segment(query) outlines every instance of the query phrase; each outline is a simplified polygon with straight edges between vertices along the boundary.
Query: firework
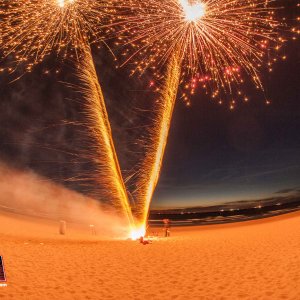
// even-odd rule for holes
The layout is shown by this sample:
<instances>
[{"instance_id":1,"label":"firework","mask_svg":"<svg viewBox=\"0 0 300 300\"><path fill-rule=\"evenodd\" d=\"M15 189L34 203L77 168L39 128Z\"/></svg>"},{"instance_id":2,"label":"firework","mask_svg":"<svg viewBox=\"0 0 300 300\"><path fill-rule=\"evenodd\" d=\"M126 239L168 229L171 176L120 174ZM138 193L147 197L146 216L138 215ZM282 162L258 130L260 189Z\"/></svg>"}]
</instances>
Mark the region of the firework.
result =
<instances>
[{"instance_id":1,"label":"firework","mask_svg":"<svg viewBox=\"0 0 300 300\"><path fill-rule=\"evenodd\" d=\"M16 0L8 1L0 0L1 47L5 55L13 55L18 64L25 64L28 71L52 52L57 52L64 58L69 56L77 58L78 73L82 86L81 90L86 101L86 111L89 122L90 131L96 143L94 149L95 161L99 162L99 171L101 175L100 184L104 186L115 206L121 210L127 217L131 226L133 222L130 206L114 146L110 125L102 92L98 80L91 53L90 43L99 39L99 25L106 16L112 12L109 6L109 1L73 0Z\"/></svg>"},{"instance_id":2,"label":"firework","mask_svg":"<svg viewBox=\"0 0 300 300\"><path fill-rule=\"evenodd\" d=\"M242 72L248 75L258 87L262 88L261 80L259 74L259 67L267 60L266 56L272 47L277 50L285 39L279 38L277 29L280 24L274 19L274 9L269 7L271 0L213 0L193 1L183 0L141 1L129 0L130 6L123 13L126 18L124 29L129 35L130 48L126 48L126 59L125 63L129 61L136 66L135 70L142 72L146 69L154 69L158 74L168 62L176 49L179 49L179 58L183 67L181 78L190 88L195 79L199 82L209 82L213 94L217 95L219 90L224 89L228 92L232 92L232 85L243 83Z\"/></svg>"},{"instance_id":3,"label":"firework","mask_svg":"<svg viewBox=\"0 0 300 300\"><path fill-rule=\"evenodd\" d=\"M137 191L135 193L135 197L139 200L137 206L137 211L135 215L141 224L145 225L147 220L149 208L153 194L159 178L160 171L162 164L170 126L175 103L177 94L177 89L179 84L181 67L179 63L178 52L175 52L171 58L170 63L167 69L164 87L161 91L160 97L157 103L158 106L157 113L153 126L149 134L149 145L146 152L145 157L140 166L140 173Z\"/></svg>"},{"instance_id":4,"label":"firework","mask_svg":"<svg viewBox=\"0 0 300 300\"><path fill-rule=\"evenodd\" d=\"M98 162L101 157L99 171L101 178L99 184L104 185L110 198L119 210L124 212L128 219L129 224L133 225L133 220L129 203L127 200L127 195L126 191L113 142L108 115L106 109L103 94L98 79L91 54L87 46L86 52L79 64L78 76L81 82L80 86L80 90L84 97L88 120L89 131L91 132L94 141L96 142L92 150Z\"/></svg>"},{"instance_id":5,"label":"firework","mask_svg":"<svg viewBox=\"0 0 300 300\"><path fill-rule=\"evenodd\" d=\"M184 90L182 97L189 106L189 96L195 92L196 87L200 85L211 90L211 98L217 98L224 94L229 94L233 97L234 87L245 82L243 76L250 78L257 88L264 89L259 74L260 68L266 60L269 66L273 65L267 55L272 48L279 49L284 40L278 36L277 29L280 24L274 19L274 9L270 8L269 0L173 0L158 0L139 1L131 0L129 5L123 7L124 25L122 29L127 35L122 42L129 45L123 54L126 58L124 64L130 62L135 66L134 71L143 72L149 68L157 78L166 77L165 82L160 91L160 97L154 126L149 135L149 142L137 182L137 189L135 193L138 204L137 217L145 227L150 204L159 176L168 135L178 87L181 83ZM234 107L235 99L229 104Z\"/></svg>"},{"instance_id":6,"label":"firework","mask_svg":"<svg viewBox=\"0 0 300 300\"><path fill-rule=\"evenodd\" d=\"M63 57L79 55L81 50L85 49L85 45L101 39L100 33L105 33L104 29L100 30L101 25L107 17L112 11L108 1L74 0L14 0L10 1L4 0L0 0L0 19L1 47L5 56L10 55L14 57L17 63L22 63L26 65L28 71L30 71L34 65L42 61L46 56L55 51Z\"/></svg>"}]
</instances>

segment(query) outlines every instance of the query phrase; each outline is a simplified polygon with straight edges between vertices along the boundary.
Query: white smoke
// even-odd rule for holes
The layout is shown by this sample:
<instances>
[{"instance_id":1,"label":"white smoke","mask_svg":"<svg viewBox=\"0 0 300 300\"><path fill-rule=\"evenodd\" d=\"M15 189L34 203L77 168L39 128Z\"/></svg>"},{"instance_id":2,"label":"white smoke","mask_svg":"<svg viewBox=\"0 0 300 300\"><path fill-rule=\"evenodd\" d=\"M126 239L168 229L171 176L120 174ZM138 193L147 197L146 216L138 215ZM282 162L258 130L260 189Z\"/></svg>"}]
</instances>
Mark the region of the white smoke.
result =
<instances>
[{"instance_id":1,"label":"white smoke","mask_svg":"<svg viewBox=\"0 0 300 300\"><path fill-rule=\"evenodd\" d=\"M16 217L21 216L30 216L33 223L43 219L49 220L58 226L59 220L63 220L69 223L73 223L84 228L91 227L95 234L100 237L122 237L126 234L127 226L126 221L119 217L112 207L107 206L95 200L59 185L39 176L33 172L16 170L0 163L0 212L7 213Z\"/></svg>"}]
</instances>

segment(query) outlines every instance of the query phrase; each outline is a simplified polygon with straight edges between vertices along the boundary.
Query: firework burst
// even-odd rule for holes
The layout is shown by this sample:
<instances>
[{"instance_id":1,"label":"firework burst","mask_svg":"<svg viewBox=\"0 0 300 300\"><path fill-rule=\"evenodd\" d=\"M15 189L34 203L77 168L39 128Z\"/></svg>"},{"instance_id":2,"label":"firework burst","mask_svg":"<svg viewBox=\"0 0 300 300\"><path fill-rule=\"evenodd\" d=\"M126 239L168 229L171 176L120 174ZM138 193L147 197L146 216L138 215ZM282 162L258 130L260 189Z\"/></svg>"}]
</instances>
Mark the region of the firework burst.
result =
<instances>
[{"instance_id":1,"label":"firework burst","mask_svg":"<svg viewBox=\"0 0 300 300\"><path fill-rule=\"evenodd\" d=\"M134 71L143 72L147 69L153 69L156 76L161 77L163 68L169 61L174 52L178 51L178 57L182 65L181 82L184 82L183 88L192 93L198 83L209 86L214 98L223 90L227 93L232 91L234 85L243 83L242 73L247 75L259 88L263 88L259 74L260 67L266 62L270 62L266 56L272 49L278 50L284 41L278 34L277 28L281 25L274 17L275 9L269 6L275 1L269 0L183 0L141 1L129 0L130 5L124 9L125 23L124 30L129 36L127 41L130 45L123 54L127 57L125 63L129 62L135 66Z\"/></svg>"},{"instance_id":2,"label":"firework burst","mask_svg":"<svg viewBox=\"0 0 300 300\"><path fill-rule=\"evenodd\" d=\"M103 21L111 22L106 17L113 12L110 1L76 0L0 0L0 19L1 47L5 56L13 55L17 64L24 64L27 71L31 71L32 67L39 63L48 55L53 52L59 53L62 58L76 58L77 70L81 84L79 87L86 101L86 114L89 121L89 131L95 142L94 150L95 160L99 166L99 184L105 187L109 198L117 208L125 214L130 224L134 224L125 186L123 180L113 141L110 125L103 96L94 65L90 47L91 43L101 39L101 34L109 30L104 29ZM110 28L107 24L105 28Z\"/></svg>"},{"instance_id":3,"label":"firework burst","mask_svg":"<svg viewBox=\"0 0 300 300\"><path fill-rule=\"evenodd\" d=\"M264 63L272 65L268 55L272 49L278 50L284 41L278 34L279 23L274 16L275 10L269 6L274 1L264 0L155 0L141 1L129 0L127 6L121 8L123 16L119 18L120 24L125 24L121 30L128 35L121 42L129 45L123 53L126 58L124 64L131 63L134 67L133 72L137 71L142 73L147 69L151 69L156 78L165 78L160 93L154 126L149 132L148 141L145 157L141 163L141 169L137 179L137 188L135 194L137 201L137 217L145 227L150 204L159 176L165 149L178 88L181 83L184 91L181 96L189 106L189 99L199 85L206 89L211 91L211 96L222 102L221 95L228 94L232 98L236 86L241 85L245 81L244 77L249 78L257 88L264 89L260 77L260 69ZM231 100L230 106L234 108L235 100Z\"/></svg>"},{"instance_id":4,"label":"firework burst","mask_svg":"<svg viewBox=\"0 0 300 300\"><path fill-rule=\"evenodd\" d=\"M74 0L14 0L10 1L4 0L0 0L0 22L1 44L2 50L6 56L12 55L18 63L24 63L27 67L27 71L30 71L34 65L42 61L44 57L55 51L61 54L62 57L79 55L82 50L84 51L86 45L102 38L100 34L105 33L105 28L101 32L100 28L105 20L108 21L107 16L112 13L111 6L108 1Z\"/></svg>"}]
</instances>

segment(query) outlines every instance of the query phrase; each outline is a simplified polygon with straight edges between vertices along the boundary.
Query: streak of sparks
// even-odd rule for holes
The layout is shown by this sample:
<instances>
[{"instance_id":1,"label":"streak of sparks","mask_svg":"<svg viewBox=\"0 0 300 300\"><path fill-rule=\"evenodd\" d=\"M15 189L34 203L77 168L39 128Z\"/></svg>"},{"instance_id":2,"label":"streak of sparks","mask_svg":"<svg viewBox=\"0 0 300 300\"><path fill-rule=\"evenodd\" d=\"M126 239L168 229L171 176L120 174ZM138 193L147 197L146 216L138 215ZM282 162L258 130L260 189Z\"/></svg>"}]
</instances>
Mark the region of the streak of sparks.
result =
<instances>
[{"instance_id":1,"label":"streak of sparks","mask_svg":"<svg viewBox=\"0 0 300 300\"><path fill-rule=\"evenodd\" d=\"M177 94L177 90L179 85L181 68L178 56L178 52L175 52L171 58L167 69L165 82L158 104L158 112L154 121L154 125L149 135L150 136L149 145L144 159L140 167L142 171L139 181L139 188L135 194L135 195L139 200L137 204L137 212L136 217L145 228L149 209L153 194L158 181L168 137L171 121Z\"/></svg>"},{"instance_id":2,"label":"streak of sparks","mask_svg":"<svg viewBox=\"0 0 300 300\"><path fill-rule=\"evenodd\" d=\"M243 73L253 81L258 88L264 89L259 74L260 67L268 60L268 53L284 43L285 39L277 35L280 24L275 18L275 9L269 6L274 0L167 0L158 1L154 0L144 1L128 0L129 4L124 9L123 16L125 25L122 29L129 35L125 39L128 45L123 54L126 58L124 64L129 62L135 66L135 71L143 73L146 69L152 69L158 78L162 77L162 70L172 55L175 49L180 49L179 54L183 67L180 80L185 83L182 87L193 94L197 85L201 85L210 89L213 98L220 96L222 91L226 93L233 93L233 87L241 84L245 81L242 77ZM189 97L187 93L183 93L183 98L187 101Z\"/></svg>"},{"instance_id":3,"label":"streak of sparks","mask_svg":"<svg viewBox=\"0 0 300 300\"><path fill-rule=\"evenodd\" d=\"M81 82L80 88L85 100L86 112L89 120L88 121L90 131L96 143L92 150L97 161L100 160L98 172L102 175L99 181L99 184L104 185L109 193L109 197L118 210L123 212L128 219L129 224L133 227L134 221L132 215L130 206L127 200L127 195L126 188L123 181L122 175L114 145L108 115L106 109L103 94L98 79L90 49L87 47L85 54L79 63L78 75Z\"/></svg>"}]
</instances>

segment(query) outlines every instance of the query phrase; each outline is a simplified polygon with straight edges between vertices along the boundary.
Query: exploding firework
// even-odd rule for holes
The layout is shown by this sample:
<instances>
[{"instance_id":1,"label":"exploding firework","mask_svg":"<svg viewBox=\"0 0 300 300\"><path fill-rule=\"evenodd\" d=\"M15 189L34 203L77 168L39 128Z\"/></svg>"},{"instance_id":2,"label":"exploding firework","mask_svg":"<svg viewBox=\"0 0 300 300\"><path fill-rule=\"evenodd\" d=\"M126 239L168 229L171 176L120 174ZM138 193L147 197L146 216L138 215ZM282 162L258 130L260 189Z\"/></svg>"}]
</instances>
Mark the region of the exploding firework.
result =
<instances>
[{"instance_id":1,"label":"exploding firework","mask_svg":"<svg viewBox=\"0 0 300 300\"><path fill-rule=\"evenodd\" d=\"M177 93L177 89L179 84L181 67L179 63L178 53L175 52L171 59L166 72L165 83L161 92L160 98L157 102L157 113L153 126L150 130L148 144L144 159L141 163L137 186L139 187L135 193L135 197L139 200L137 206L135 217L145 226L147 221L149 208L154 191L158 181L161 167L166 146L173 112Z\"/></svg>"},{"instance_id":2,"label":"exploding firework","mask_svg":"<svg viewBox=\"0 0 300 300\"><path fill-rule=\"evenodd\" d=\"M46 56L55 51L63 57L79 55L81 51L85 49L85 45L101 39L100 34L105 33L105 29L99 30L104 21L108 22L107 16L113 12L108 1L74 0L14 0L10 1L4 0L0 0L0 19L1 47L4 54L13 56L16 62L25 64L28 72L34 65L42 61Z\"/></svg>"},{"instance_id":3,"label":"exploding firework","mask_svg":"<svg viewBox=\"0 0 300 300\"><path fill-rule=\"evenodd\" d=\"M274 17L275 9L270 7L273 0L190 0L183 0L141 1L129 0L130 5L123 13L126 18L124 29L129 35L129 45L124 54L127 58L125 63L130 61L135 66L135 71L142 72L147 69L153 69L155 74L161 77L161 70L169 61L174 52L178 50L178 58L183 66L181 74L181 81L185 83L184 88L192 92L196 87L196 83L205 84L211 88L212 96L216 97L221 91L232 92L234 85L243 83L242 73L246 74L254 82L257 87L262 88L259 71L264 62L271 63L267 57L271 49L278 50L285 39L278 36L277 28L281 25Z\"/></svg>"},{"instance_id":4,"label":"exploding firework","mask_svg":"<svg viewBox=\"0 0 300 300\"><path fill-rule=\"evenodd\" d=\"M89 122L89 128L96 144L94 148L101 175L100 184L105 187L114 205L126 215L132 226L133 220L127 195L113 142L111 130L103 96L98 80L91 53L90 43L99 39L99 29L103 20L113 11L109 7L109 1L73 0L14 0L10 1L0 0L1 47L5 56L12 55L18 64L25 64L28 72L35 65L42 61L46 56L53 52L59 53L63 58L70 57L75 57L77 62L79 77L82 85L81 90L86 101L86 111Z\"/></svg>"},{"instance_id":5,"label":"exploding firework","mask_svg":"<svg viewBox=\"0 0 300 300\"><path fill-rule=\"evenodd\" d=\"M134 71L144 72L148 68L159 78L165 77L164 84L160 90L160 94L154 126L149 133L149 141L137 181L137 188L135 195L137 202L137 217L142 224L146 224L150 203L158 180L168 136L173 110L179 85L182 84L184 91L182 97L189 106L189 95L194 93L198 84L210 90L212 98L219 98L225 94L233 98L234 88L244 82L244 77L250 78L257 88L264 89L259 75L260 69L265 62L270 66L269 53L271 49L278 50L284 41L278 34L279 22L275 21L274 10L269 6L272 1L266 0L160 0L137 1L132 0L128 6L123 8L124 24L123 30L127 35L126 40L128 46L123 54L126 58L125 63L131 62L135 66ZM231 107L235 105L235 100L231 100Z\"/></svg>"}]
</instances>

